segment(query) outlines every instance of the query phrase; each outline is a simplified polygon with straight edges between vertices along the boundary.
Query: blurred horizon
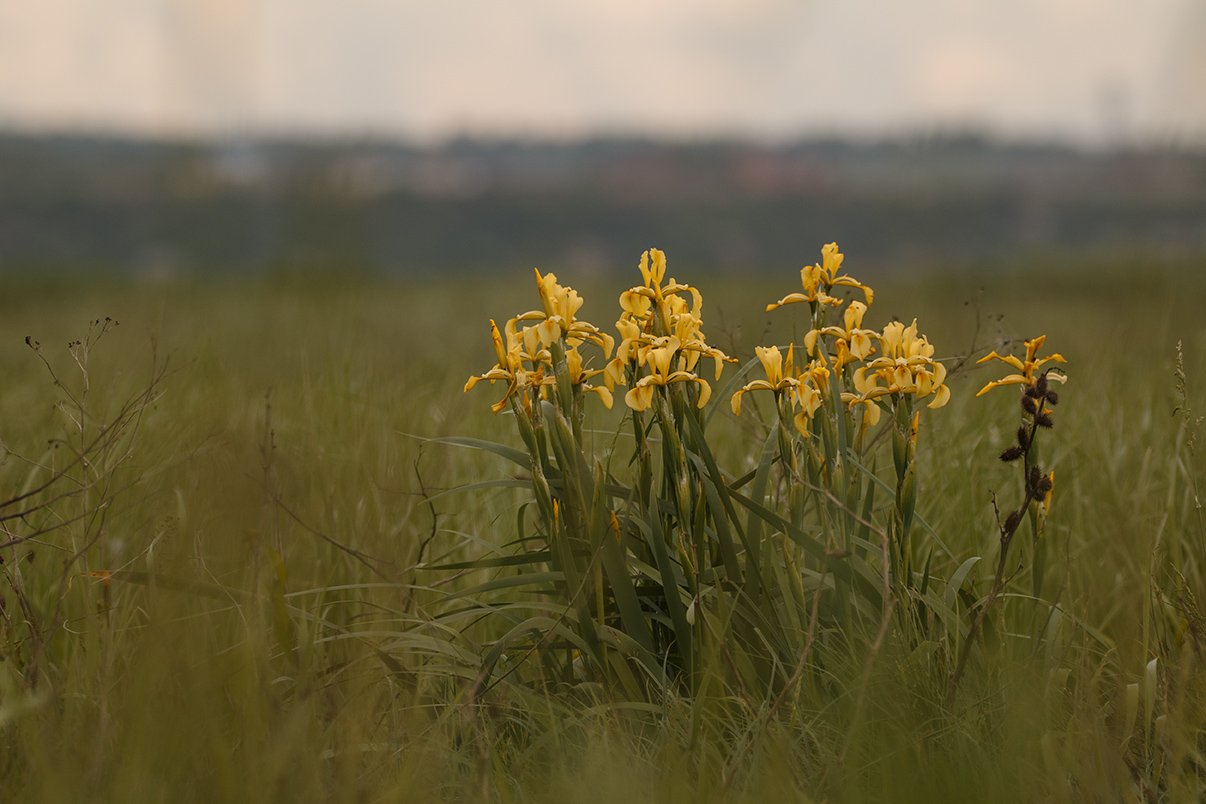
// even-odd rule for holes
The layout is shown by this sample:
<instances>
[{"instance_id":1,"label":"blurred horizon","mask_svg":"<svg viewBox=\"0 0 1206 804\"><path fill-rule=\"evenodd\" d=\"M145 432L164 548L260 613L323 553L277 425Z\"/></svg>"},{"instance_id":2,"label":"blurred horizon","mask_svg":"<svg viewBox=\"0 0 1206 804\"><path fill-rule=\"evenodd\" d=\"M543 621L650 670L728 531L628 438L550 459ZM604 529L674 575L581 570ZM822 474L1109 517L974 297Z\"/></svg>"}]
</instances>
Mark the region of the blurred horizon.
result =
<instances>
[{"instance_id":1,"label":"blurred horizon","mask_svg":"<svg viewBox=\"0 0 1206 804\"><path fill-rule=\"evenodd\" d=\"M649 139L594 139L575 142L463 139L432 145L360 140L168 140L0 134L0 274L85 271L146 278L310 272L388 276L446 276L473 270L554 268L601 276L625 269L648 247L663 248L676 264L740 275L797 267L815 261L821 245L836 240L860 271L982 268L1038 259L1050 263L1109 263L1139 257L1148 262L1196 260L1206 254L1206 150L1120 148L1090 150L1057 143L1007 144L969 134L873 141L815 139L771 146L739 141L672 142Z\"/></svg>"},{"instance_id":2,"label":"blurred horizon","mask_svg":"<svg viewBox=\"0 0 1206 804\"><path fill-rule=\"evenodd\" d=\"M81 0L49 0L35 4L0 3L0 130L23 134L64 133L149 139L224 140L235 139L376 140L431 145L461 139L579 142L603 137L694 142L736 140L773 145L818 137L875 141L969 131L1000 142L1060 142L1082 147L1198 146L1206 137L1206 5L1194 0L1022 0L1007 7L942 0L918 0L905 6L878 0L668 0L650 4L626 0L459 2L352 0L336 5L313 0L115 0L102 6Z\"/></svg>"}]
</instances>

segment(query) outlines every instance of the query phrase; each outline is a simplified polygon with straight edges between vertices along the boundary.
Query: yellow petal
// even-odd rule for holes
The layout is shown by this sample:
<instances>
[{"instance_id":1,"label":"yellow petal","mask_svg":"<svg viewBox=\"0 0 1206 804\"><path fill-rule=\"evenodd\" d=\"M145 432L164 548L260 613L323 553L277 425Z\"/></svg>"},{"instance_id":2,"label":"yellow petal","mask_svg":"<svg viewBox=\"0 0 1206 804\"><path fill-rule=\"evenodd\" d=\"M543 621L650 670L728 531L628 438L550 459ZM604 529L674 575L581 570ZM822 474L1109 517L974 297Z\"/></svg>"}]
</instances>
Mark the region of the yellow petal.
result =
<instances>
[{"instance_id":1,"label":"yellow petal","mask_svg":"<svg viewBox=\"0 0 1206 804\"><path fill-rule=\"evenodd\" d=\"M861 327L862 319L867 309L867 305L856 301L851 301L844 313L844 317L845 327L848 332Z\"/></svg>"},{"instance_id":2,"label":"yellow petal","mask_svg":"<svg viewBox=\"0 0 1206 804\"><path fill-rule=\"evenodd\" d=\"M741 397L747 390L743 388L734 393L731 399L731 409L735 415L740 416L741 412Z\"/></svg>"},{"instance_id":3,"label":"yellow petal","mask_svg":"<svg viewBox=\"0 0 1206 804\"><path fill-rule=\"evenodd\" d=\"M869 334L864 330L858 330L851 333L850 348L850 353L855 359L864 360L874 352L874 348Z\"/></svg>"},{"instance_id":4,"label":"yellow petal","mask_svg":"<svg viewBox=\"0 0 1206 804\"><path fill-rule=\"evenodd\" d=\"M712 350L710 353L714 360L715 368L715 380L719 381L722 372L724 361L724 354L718 350Z\"/></svg>"},{"instance_id":5,"label":"yellow petal","mask_svg":"<svg viewBox=\"0 0 1206 804\"><path fill-rule=\"evenodd\" d=\"M666 267L666 258L664 252L658 249L650 249L652 260L652 265L650 271L654 287L660 285L665 275Z\"/></svg>"},{"instance_id":6,"label":"yellow petal","mask_svg":"<svg viewBox=\"0 0 1206 804\"><path fill-rule=\"evenodd\" d=\"M898 366L893 370L892 377L892 383L902 391L906 392L912 390L915 386L913 375L908 366Z\"/></svg>"},{"instance_id":7,"label":"yellow petal","mask_svg":"<svg viewBox=\"0 0 1206 804\"><path fill-rule=\"evenodd\" d=\"M625 397L625 401L629 408L638 411L642 411L647 409L651 402L654 389L653 385L638 385L626 393Z\"/></svg>"},{"instance_id":8,"label":"yellow petal","mask_svg":"<svg viewBox=\"0 0 1206 804\"><path fill-rule=\"evenodd\" d=\"M756 354L763 367L769 382L773 385L777 385L782 377L782 357L776 345L768 347L757 346L755 349Z\"/></svg>"},{"instance_id":9,"label":"yellow petal","mask_svg":"<svg viewBox=\"0 0 1206 804\"><path fill-rule=\"evenodd\" d=\"M645 287L650 287L652 281L652 277L649 268L649 260L650 252L647 250L642 254L639 266L640 271L644 280Z\"/></svg>"},{"instance_id":10,"label":"yellow petal","mask_svg":"<svg viewBox=\"0 0 1206 804\"><path fill-rule=\"evenodd\" d=\"M647 360L652 371L656 374L664 378L668 373L670 364L677 349L677 344L676 339L670 339L676 343L668 343L661 347L649 350L647 354Z\"/></svg>"},{"instance_id":11,"label":"yellow petal","mask_svg":"<svg viewBox=\"0 0 1206 804\"><path fill-rule=\"evenodd\" d=\"M1001 386L1019 384L1023 385L1028 384L1026 378L1020 375L1010 375L1000 380L989 383L976 394L977 398L993 388Z\"/></svg>"},{"instance_id":12,"label":"yellow petal","mask_svg":"<svg viewBox=\"0 0 1206 804\"><path fill-rule=\"evenodd\" d=\"M1006 363L1019 371L1024 371L1025 367L1024 363L1016 357L1011 355L999 355L994 351L977 361L977 364L983 363L993 359L995 359Z\"/></svg>"},{"instance_id":13,"label":"yellow petal","mask_svg":"<svg viewBox=\"0 0 1206 804\"><path fill-rule=\"evenodd\" d=\"M892 358L900 356L900 350L904 325L898 321L894 321L888 323L884 328L880 338L883 350L883 354L884 358Z\"/></svg>"},{"instance_id":14,"label":"yellow petal","mask_svg":"<svg viewBox=\"0 0 1206 804\"><path fill-rule=\"evenodd\" d=\"M823 247L822 251L823 259L823 268L829 275L830 281L835 277L843 261L843 255L839 252L837 242L832 242Z\"/></svg>"},{"instance_id":15,"label":"yellow petal","mask_svg":"<svg viewBox=\"0 0 1206 804\"><path fill-rule=\"evenodd\" d=\"M872 402L868 402L864 404L864 427L869 426L873 426L877 424L880 418L881 410L878 405Z\"/></svg>"},{"instance_id":16,"label":"yellow petal","mask_svg":"<svg viewBox=\"0 0 1206 804\"><path fill-rule=\"evenodd\" d=\"M815 345L820 333L817 329L812 329L806 335L804 341L806 352L810 356L815 353Z\"/></svg>"},{"instance_id":17,"label":"yellow petal","mask_svg":"<svg viewBox=\"0 0 1206 804\"><path fill-rule=\"evenodd\" d=\"M524 327L522 334L524 348L528 355L534 357L538 350L539 340L538 332L536 327Z\"/></svg>"},{"instance_id":18,"label":"yellow petal","mask_svg":"<svg viewBox=\"0 0 1206 804\"><path fill-rule=\"evenodd\" d=\"M620 357L616 357L605 366L604 373L605 381L610 389L616 384L626 385L625 371L624 373L625 363Z\"/></svg>"},{"instance_id":19,"label":"yellow petal","mask_svg":"<svg viewBox=\"0 0 1206 804\"><path fill-rule=\"evenodd\" d=\"M584 386L584 390L596 394L607 409L611 409L613 402L613 397L611 391L605 387L593 386Z\"/></svg>"},{"instance_id":20,"label":"yellow petal","mask_svg":"<svg viewBox=\"0 0 1206 804\"><path fill-rule=\"evenodd\" d=\"M637 317L642 318L648 313L651 307L651 300L640 291L645 289L637 288L633 288L621 294L619 301L622 309L626 312Z\"/></svg>"},{"instance_id":21,"label":"yellow petal","mask_svg":"<svg viewBox=\"0 0 1206 804\"><path fill-rule=\"evenodd\" d=\"M561 328L559 324L555 319L549 318L537 325L535 328L540 341L543 346L549 346L561 337Z\"/></svg>"},{"instance_id":22,"label":"yellow petal","mask_svg":"<svg viewBox=\"0 0 1206 804\"><path fill-rule=\"evenodd\" d=\"M865 395L875 385L874 380L868 382L866 378L866 374L868 367L864 366L855 370L853 376L853 385L860 395Z\"/></svg>"},{"instance_id":23,"label":"yellow petal","mask_svg":"<svg viewBox=\"0 0 1206 804\"><path fill-rule=\"evenodd\" d=\"M1027 350L1027 362L1033 362L1038 351L1045 341L1046 335L1040 335L1033 339L1024 342Z\"/></svg>"},{"instance_id":24,"label":"yellow petal","mask_svg":"<svg viewBox=\"0 0 1206 804\"><path fill-rule=\"evenodd\" d=\"M803 412L809 417L813 416L822 403L822 396L818 390L809 386L797 386L795 390L797 398L801 406Z\"/></svg>"},{"instance_id":25,"label":"yellow petal","mask_svg":"<svg viewBox=\"0 0 1206 804\"><path fill-rule=\"evenodd\" d=\"M800 293L791 293L775 303L767 305L766 311L771 311L787 304L812 301L809 297Z\"/></svg>"}]
</instances>

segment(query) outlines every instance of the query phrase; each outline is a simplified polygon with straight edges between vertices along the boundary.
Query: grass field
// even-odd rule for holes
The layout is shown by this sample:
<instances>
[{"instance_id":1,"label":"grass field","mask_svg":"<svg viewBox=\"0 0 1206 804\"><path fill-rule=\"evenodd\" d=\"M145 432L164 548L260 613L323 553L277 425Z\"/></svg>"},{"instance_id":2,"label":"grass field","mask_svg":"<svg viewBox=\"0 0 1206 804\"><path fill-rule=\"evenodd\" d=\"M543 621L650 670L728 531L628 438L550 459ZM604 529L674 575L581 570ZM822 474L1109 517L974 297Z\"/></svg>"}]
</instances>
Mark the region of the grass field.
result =
<instances>
[{"instance_id":1,"label":"grass field","mask_svg":"<svg viewBox=\"0 0 1206 804\"><path fill-rule=\"evenodd\" d=\"M924 414L917 449L917 511L936 533L917 530L912 552L957 617L939 636L892 622L877 642L878 614L843 629L822 624L816 657L781 702L779 689L675 690L637 700L617 686L562 680L538 686L522 667L475 698L468 695L505 620L486 611L520 599L505 589L454 599L451 594L510 574L508 569L433 569L507 552L527 490L457 487L520 476L499 456L429 440L464 436L522 446L510 416L489 413L500 392L462 387L493 362L488 322L539 305L527 270L442 285L327 280L165 285L7 281L0 294L0 516L6 529L0 592L0 797L4 801L905 801L1199 801L1206 790L1206 614L1206 525L1202 510L1206 357L1206 282L1201 266L1135 263L1019 266L987 273L875 277L869 325L916 318L942 358L1010 349L1039 334L1068 360L1056 426L1043 445L1057 485L1042 541L1014 546L1008 568L1021 567L979 630L953 706L946 698L954 657L992 583L999 542L989 493L1019 499L1017 471L997 460L1019 424L1016 393L974 394L1002 372L982 366L950 376L951 403ZM747 363L756 344L803 342L802 317L764 307L800 285L791 271L780 278L693 277L704 294L709 341ZM708 438L729 478L753 469L767 431L754 403L737 419L718 393ZM587 298L581 314L610 327L619 293L640 277L603 282L559 274ZM623 439L621 391L614 409L593 419L583 438L597 455ZM804 601L828 601L824 570ZM976 555L963 583L947 583Z\"/></svg>"}]
</instances>

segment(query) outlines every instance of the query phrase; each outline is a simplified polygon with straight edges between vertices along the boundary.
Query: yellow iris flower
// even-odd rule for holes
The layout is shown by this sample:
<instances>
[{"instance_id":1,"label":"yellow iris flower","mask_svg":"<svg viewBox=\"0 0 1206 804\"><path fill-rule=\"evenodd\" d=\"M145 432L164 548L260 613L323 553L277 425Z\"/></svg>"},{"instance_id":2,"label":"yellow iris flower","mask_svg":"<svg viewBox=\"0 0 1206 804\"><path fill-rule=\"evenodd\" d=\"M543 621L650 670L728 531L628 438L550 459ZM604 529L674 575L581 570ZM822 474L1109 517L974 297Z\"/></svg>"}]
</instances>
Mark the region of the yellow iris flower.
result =
<instances>
[{"instance_id":1,"label":"yellow iris flower","mask_svg":"<svg viewBox=\"0 0 1206 804\"><path fill-rule=\"evenodd\" d=\"M815 302L836 306L841 304L841 300L828 295L822 287L822 270L819 266L813 265L801 268L801 277L803 292L791 293L774 303L768 304L766 309L768 312L790 303Z\"/></svg>"},{"instance_id":2,"label":"yellow iris flower","mask_svg":"<svg viewBox=\"0 0 1206 804\"><path fill-rule=\"evenodd\" d=\"M838 250L838 245L834 242L823 247L822 252L823 256L822 271L826 274L822 278L828 290L837 285L853 287L863 290L868 305L872 303L874 295L871 288L846 275L837 276L837 272L842 264L844 257Z\"/></svg>"},{"instance_id":3,"label":"yellow iris flower","mask_svg":"<svg viewBox=\"0 0 1206 804\"><path fill-rule=\"evenodd\" d=\"M574 289L559 284L553 272L543 276L535 269L543 310L531 311L516 317L516 321L538 321L529 334L525 331L526 338L536 340L545 348L564 336L570 346L575 346L584 341L590 341L601 347L605 353L605 357L609 357L614 347L614 339L590 323L578 320L574 317L584 301ZM525 339L525 344L531 353L534 349L534 344Z\"/></svg>"},{"instance_id":4,"label":"yellow iris flower","mask_svg":"<svg viewBox=\"0 0 1206 804\"><path fill-rule=\"evenodd\" d=\"M842 301L831 296L830 292L834 286L846 286L858 288L864 291L867 305L872 303L874 294L871 288L846 275L838 276L837 272L840 268L843 258L836 243L830 243L822 248L822 264L807 266L801 270L801 279L804 292L789 294L778 302L768 305L766 309L770 311L787 304L803 302L816 302L838 306Z\"/></svg>"},{"instance_id":5,"label":"yellow iris flower","mask_svg":"<svg viewBox=\"0 0 1206 804\"><path fill-rule=\"evenodd\" d=\"M644 282L643 286L634 287L622 294L620 298L621 307L628 313L637 318L648 321L655 307L667 334L673 326L672 316L686 308L686 302L677 296L686 292L692 296L694 305L691 311L698 317L702 307L702 296L698 290L686 284L677 283L672 276L664 286L666 267L666 256L660 249L650 249L643 253L639 266Z\"/></svg>"},{"instance_id":6,"label":"yellow iris flower","mask_svg":"<svg viewBox=\"0 0 1206 804\"><path fill-rule=\"evenodd\" d=\"M508 322L507 331L507 338L505 342L494 321L490 320L492 339L498 362L494 367L482 375L470 377L464 387L464 392L468 392L480 381L487 380L492 385L497 381L507 382L507 390L503 398L491 407L495 415L504 409L511 398L522 390L526 393L527 389L542 388L552 377L546 377L538 360L523 352L514 331L513 322ZM537 363L537 368L531 371L525 370L523 365L525 360Z\"/></svg>"},{"instance_id":7,"label":"yellow iris flower","mask_svg":"<svg viewBox=\"0 0 1206 804\"><path fill-rule=\"evenodd\" d=\"M794 417L794 424L801 434L808 435L808 422L823 402L823 392L808 382L826 383L830 372L818 361L814 361L802 372L793 372L793 360L794 346L789 346L785 361L777 346L754 348L767 376L767 380L754 380L735 393L731 399L731 406L735 415L741 415L741 395L754 390L787 391L793 408L800 407Z\"/></svg>"},{"instance_id":8,"label":"yellow iris flower","mask_svg":"<svg viewBox=\"0 0 1206 804\"><path fill-rule=\"evenodd\" d=\"M1030 386L1036 382L1035 372L1047 362L1067 363L1067 361L1058 353L1039 359L1036 355L1046 339L1044 334L1026 342L1027 355L1024 361L1012 355L999 355L995 351L976 362L981 364L994 359L1006 363L1021 373L1008 375L1000 380L989 383L977 393L977 397L996 387L1015 384ZM1066 383L1066 377L1056 372L1048 372L1048 380Z\"/></svg>"},{"instance_id":9,"label":"yellow iris flower","mask_svg":"<svg viewBox=\"0 0 1206 804\"><path fill-rule=\"evenodd\" d=\"M712 357L714 364L714 379L719 380L725 362L736 362L736 358L730 358L721 350L707 345L702 330L702 321L697 315L685 311L674 316L674 337L679 339L685 362L685 368L693 372L698 361L703 356Z\"/></svg>"},{"instance_id":10,"label":"yellow iris flower","mask_svg":"<svg viewBox=\"0 0 1206 804\"><path fill-rule=\"evenodd\" d=\"M651 372L640 378L625 396L625 402L632 410L643 411L650 407L656 387L663 387L676 382L689 382L698 383L700 387L700 395L696 406L702 408L710 397L711 389L708 383L691 372L683 370L671 371L674 358L679 352L682 345L676 336L670 336L664 345L648 349L645 354L645 361Z\"/></svg>"},{"instance_id":11,"label":"yellow iris flower","mask_svg":"<svg viewBox=\"0 0 1206 804\"><path fill-rule=\"evenodd\" d=\"M786 368L784 364L784 359L777 346L765 347L758 346L754 349L767 377L767 380L755 380L747 384L735 393L731 399L731 407L735 415L741 415L741 398L745 393L755 390L768 390L776 392L797 388L800 384L800 380L792 374L792 367L794 346L789 346L786 359Z\"/></svg>"},{"instance_id":12,"label":"yellow iris flower","mask_svg":"<svg viewBox=\"0 0 1206 804\"><path fill-rule=\"evenodd\" d=\"M805 337L805 347L809 356L814 353L818 336L829 335L836 338L835 347L839 360L835 360L835 366L839 371L845 365L856 360L864 360L876 351L871 338L878 336L873 330L861 329L862 320L867 308L866 304L853 300L844 311L844 327L831 326L809 332Z\"/></svg>"},{"instance_id":13,"label":"yellow iris flower","mask_svg":"<svg viewBox=\"0 0 1206 804\"><path fill-rule=\"evenodd\" d=\"M566 351L566 359L572 385L580 388L583 392L596 394L608 409L612 408L613 400L611 391L606 387L595 386L586 384L587 380L604 373L602 369L585 369L582 356L576 347L572 347Z\"/></svg>"},{"instance_id":14,"label":"yellow iris flower","mask_svg":"<svg viewBox=\"0 0 1206 804\"><path fill-rule=\"evenodd\" d=\"M708 345L701 328L702 293L690 286L678 283L671 277L665 285L666 260L664 253L655 248L643 253L639 267L645 284L624 292L620 297L621 315L616 324L621 340L615 356L604 369L604 379L610 389L616 384L627 384L626 368L630 366L645 366L653 353L674 342L680 368L688 374L694 371L701 356L709 356L715 361L715 378L719 379L724 362L736 362L720 350ZM641 395L647 405L656 382L652 381L644 386ZM683 295L690 295L690 304Z\"/></svg>"},{"instance_id":15,"label":"yellow iris flower","mask_svg":"<svg viewBox=\"0 0 1206 804\"><path fill-rule=\"evenodd\" d=\"M604 371L584 369L584 360L577 348L584 342L594 343L603 350L605 359L609 357L614 345L614 338L587 322L577 320L576 315L584 301L574 289L559 284L555 275L550 273L542 276L538 268L535 272L543 310L529 312L508 321L502 333L491 319L491 335L498 364L482 375L470 377L464 388L466 392L483 380L507 383L507 391L502 400L491 407L495 413L501 412L512 398L522 391L521 400L525 408L531 405L527 392L536 388L543 397L547 397L548 388L554 384L551 345L564 339L565 353L572 384L581 391L597 394L607 407L611 407L612 397L610 390L585 384L587 380ZM519 325L526 321L537 322L532 326L524 326L519 331Z\"/></svg>"},{"instance_id":16,"label":"yellow iris flower","mask_svg":"<svg viewBox=\"0 0 1206 804\"><path fill-rule=\"evenodd\" d=\"M809 435L808 428L808 422L823 403L824 398L821 391L810 385L802 383L794 389L795 397L795 402L799 404L801 409L795 414L794 423L798 431L805 436Z\"/></svg>"},{"instance_id":17,"label":"yellow iris flower","mask_svg":"<svg viewBox=\"0 0 1206 804\"><path fill-rule=\"evenodd\" d=\"M915 321L907 328L900 322L888 323L879 337L882 349L882 356L857 369L852 379L858 393L851 401L864 403L889 394L910 393L920 398L933 395L929 408L940 408L950 400L950 389L945 385L946 369L942 363L933 360L934 348L925 337L917 335L917 326Z\"/></svg>"}]
</instances>

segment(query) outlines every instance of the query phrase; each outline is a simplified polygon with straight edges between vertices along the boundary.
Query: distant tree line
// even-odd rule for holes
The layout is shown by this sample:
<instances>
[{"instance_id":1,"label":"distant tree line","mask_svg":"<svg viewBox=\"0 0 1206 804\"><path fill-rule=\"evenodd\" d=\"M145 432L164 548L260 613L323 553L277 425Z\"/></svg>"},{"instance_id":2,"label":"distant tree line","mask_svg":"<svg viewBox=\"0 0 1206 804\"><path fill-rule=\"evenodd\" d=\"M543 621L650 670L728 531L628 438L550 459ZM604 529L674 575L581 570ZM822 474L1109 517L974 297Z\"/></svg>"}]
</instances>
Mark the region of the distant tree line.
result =
<instances>
[{"instance_id":1,"label":"distant tree line","mask_svg":"<svg viewBox=\"0 0 1206 804\"><path fill-rule=\"evenodd\" d=\"M1009 145L969 136L875 142L813 141L774 147L735 142L679 143L621 140L556 143L455 141L428 148L383 142L312 143L267 141L151 142L84 137L0 135L0 271L95 270L148 274L318 270L424 274L535 266L604 272L627 267L645 249L654 245L671 253L676 264L731 272L795 266L814 258L818 244L838 240L850 257L870 266L980 264L1034 254L1088 255L1141 253L1190 258L1206 253L1206 153L1185 151L1082 151L1054 144Z\"/></svg>"}]
</instances>

